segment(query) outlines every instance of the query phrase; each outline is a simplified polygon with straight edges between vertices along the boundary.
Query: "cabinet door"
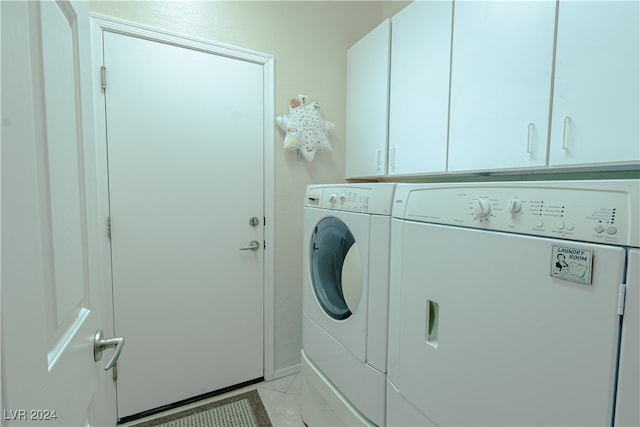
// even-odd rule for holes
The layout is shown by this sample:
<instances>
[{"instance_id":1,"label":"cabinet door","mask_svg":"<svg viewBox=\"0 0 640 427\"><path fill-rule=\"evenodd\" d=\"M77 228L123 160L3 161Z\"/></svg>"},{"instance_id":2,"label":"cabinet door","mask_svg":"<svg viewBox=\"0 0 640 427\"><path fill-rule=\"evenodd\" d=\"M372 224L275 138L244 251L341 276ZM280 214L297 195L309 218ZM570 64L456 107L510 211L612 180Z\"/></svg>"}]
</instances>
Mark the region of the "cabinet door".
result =
<instances>
[{"instance_id":1,"label":"cabinet door","mask_svg":"<svg viewBox=\"0 0 640 427\"><path fill-rule=\"evenodd\" d=\"M546 166L547 140L555 17L555 1L458 1L454 6L449 148L448 170L453 171L510 169Z\"/></svg>"},{"instance_id":2,"label":"cabinet door","mask_svg":"<svg viewBox=\"0 0 640 427\"><path fill-rule=\"evenodd\" d=\"M452 18L452 1L422 1L412 3L392 18L391 72L390 78L389 145L388 175L404 175L442 172L446 170L448 113Z\"/></svg>"},{"instance_id":3,"label":"cabinet door","mask_svg":"<svg viewBox=\"0 0 640 427\"><path fill-rule=\"evenodd\" d=\"M386 175L387 155L388 103L390 36L390 20L387 19L355 44L348 51L347 110L346 148L346 161L345 174L347 178L382 176Z\"/></svg>"},{"instance_id":4,"label":"cabinet door","mask_svg":"<svg viewBox=\"0 0 640 427\"><path fill-rule=\"evenodd\" d=\"M640 162L639 101L639 74L640 37L639 30L640 10L638 1L615 1L577 2L560 0L559 5L555 77L550 144L550 165L567 165L603 163L615 164L634 163Z\"/></svg>"}]
</instances>

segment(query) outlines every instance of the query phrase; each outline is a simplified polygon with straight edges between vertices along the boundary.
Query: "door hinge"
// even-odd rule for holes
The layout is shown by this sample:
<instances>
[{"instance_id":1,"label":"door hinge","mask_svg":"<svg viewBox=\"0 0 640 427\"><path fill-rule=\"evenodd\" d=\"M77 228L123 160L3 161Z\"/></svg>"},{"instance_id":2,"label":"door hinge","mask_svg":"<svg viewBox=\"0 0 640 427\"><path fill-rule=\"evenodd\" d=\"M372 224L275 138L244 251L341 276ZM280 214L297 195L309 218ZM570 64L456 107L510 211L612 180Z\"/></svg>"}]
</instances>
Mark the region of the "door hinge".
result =
<instances>
[{"instance_id":1,"label":"door hinge","mask_svg":"<svg viewBox=\"0 0 640 427\"><path fill-rule=\"evenodd\" d=\"M620 284L618 298L618 308L617 310L618 314L622 316L624 313L625 306L626 292L626 285L624 284Z\"/></svg>"},{"instance_id":2,"label":"door hinge","mask_svg":"<svg viewBox=\"0 0 640 427\"><path fill-rule=\"evenodd\" d=\"M112 231L112 225L111 218L112 217L108 216L107 221L107 236L110 240L111 239Z\"/></svg>"},{"instance_id":3,"label":"door hinge","mask_svg":"<svg viewBox=\"0 0 640 427\"><path fill-rule=\"evenodd\" d=\"M100 71L100 77L101 87L103 91L106 91L106 68L105 66L101 66Z\"/></svg>"}]
</instances>

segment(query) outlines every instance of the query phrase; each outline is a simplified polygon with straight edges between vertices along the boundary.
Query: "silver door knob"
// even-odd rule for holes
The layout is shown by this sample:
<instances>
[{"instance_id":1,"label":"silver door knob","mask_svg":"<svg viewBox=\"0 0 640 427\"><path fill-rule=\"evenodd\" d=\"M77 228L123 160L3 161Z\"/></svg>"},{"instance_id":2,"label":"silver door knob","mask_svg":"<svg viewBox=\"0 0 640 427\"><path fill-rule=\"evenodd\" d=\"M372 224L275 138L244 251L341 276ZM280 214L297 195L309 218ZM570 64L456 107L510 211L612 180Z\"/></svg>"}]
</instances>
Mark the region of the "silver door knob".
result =
<instances>
[{"instance_id":1,"label":"silver door knob","mask_svg":"<svg viewBox=\"0 0 640 427\"><path fill-rule=\"evenodd\" d=\"M111 359L106 366L105 370L111 369L117 362L121 354L125 341L124 337L121 337L109 339L104 339L103 330L98 330L95 335L94 340L94 359L96 362L101 360L102 356L102 353L105 349L114 347L115 349L114 353Z\"/></svg>"},{"instance_id":2,"label":"silver door knob","mask_svg":"<svg viewBox=\"0 0 640 427\"><path fill-rule=\"evenodd\" d=\"M243 247L239 249L241 250L248 250L257 251L260 247L260 242L256 241L258 240L254 240L250 242L249 246Z\"/></svg>"}]
</instances>

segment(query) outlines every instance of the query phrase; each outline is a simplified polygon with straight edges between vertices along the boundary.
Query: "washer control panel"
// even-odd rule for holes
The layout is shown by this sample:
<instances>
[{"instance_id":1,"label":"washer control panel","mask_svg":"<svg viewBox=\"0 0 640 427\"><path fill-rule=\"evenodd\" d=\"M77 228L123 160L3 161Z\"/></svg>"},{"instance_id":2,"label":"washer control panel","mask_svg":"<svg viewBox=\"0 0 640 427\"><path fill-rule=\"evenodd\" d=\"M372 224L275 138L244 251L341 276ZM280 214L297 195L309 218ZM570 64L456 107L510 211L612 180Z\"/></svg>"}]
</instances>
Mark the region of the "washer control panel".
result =
<instances>
[{"instance_id":1,"label":"washer control panel","mask_svg":"<svg viewBox=\"0 0 640 427\"><path fill-rule=\"evenodd\" d=\"M392 206L393 196L396 184L390 183L372 183L370 184L350 184L328 185L313 185L307 187L305 197L305 207L312 207L353 212L373 214L390 215Z\"/></svg>"},{"instance_id":2,"label":"washer control panel","mask_svg":"<svg viewBox=\"0 0 640 427\"><path fill-rule=\"evenodd\" d=\"M628 246L640 246L640 180L603 180L599 181L571 181L435 184L404 184L398 186L394 201L393 216L410 220L462 226L568 239Z\"/></svg>"},{"instance_id":3,"label":"washer control panel","mask_svg":"<svg viewBox=\"0 0 640 427\"><path fill-rule=\"evenodd\" d=\"M323 203L323 207L328 208L340 208L341 210L345 210L357 212L369 212L369 205L370 191L361 189L354 190L344 189L336 192L332 192L328 195L325 196L327 203Z\"/></svg>"}]
</instances>

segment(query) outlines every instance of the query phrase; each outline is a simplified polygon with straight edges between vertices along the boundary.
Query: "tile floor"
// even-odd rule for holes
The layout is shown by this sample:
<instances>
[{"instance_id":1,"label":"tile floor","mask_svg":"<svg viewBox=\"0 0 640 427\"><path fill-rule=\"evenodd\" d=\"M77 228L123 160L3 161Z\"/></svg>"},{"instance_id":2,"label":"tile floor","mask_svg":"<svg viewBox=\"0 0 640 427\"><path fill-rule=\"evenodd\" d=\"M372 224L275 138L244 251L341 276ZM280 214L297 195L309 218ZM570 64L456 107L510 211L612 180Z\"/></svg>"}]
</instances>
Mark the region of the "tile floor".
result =
<instances>
[{"instance_id":1,"label":"tile floor","mask_svg":"<svg viewBox=\"0 0 640 427\"><path fill-rule=\"evenodd\" d=\"M299 373L275 380L262 382L207 399L144 418L120 425L126 427L148 420L222 399L245 392L256 389L259 393L266 410L274 427L304 427L300 412L300 403L299 399L302 383L302 379Z\"/></svg>"}]
</instances>

